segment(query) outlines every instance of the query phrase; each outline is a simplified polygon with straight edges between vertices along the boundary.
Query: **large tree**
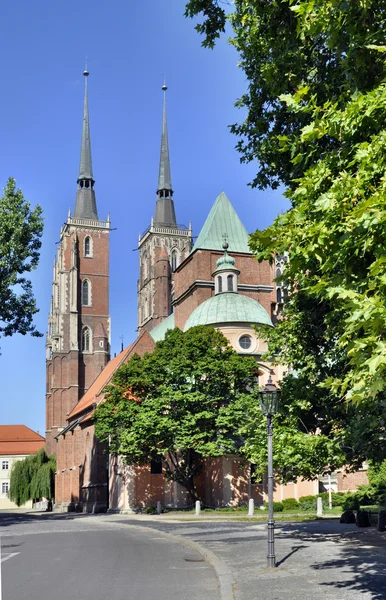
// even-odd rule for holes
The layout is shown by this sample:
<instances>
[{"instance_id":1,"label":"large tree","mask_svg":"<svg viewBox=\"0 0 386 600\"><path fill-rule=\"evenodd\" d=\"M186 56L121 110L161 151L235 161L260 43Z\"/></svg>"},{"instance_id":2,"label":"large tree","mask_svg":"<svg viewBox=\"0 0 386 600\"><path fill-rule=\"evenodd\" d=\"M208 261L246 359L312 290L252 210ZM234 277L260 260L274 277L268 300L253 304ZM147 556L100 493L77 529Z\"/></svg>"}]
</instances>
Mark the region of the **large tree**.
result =
<instances>
[{"instance_id":1,"label":"large tree","mask_svg":"<svg viewBox=\"0 0 386 600\"><path fill-rule=\"evenodd\" d=\"M192 500L196 500L195 476L201 471L201 458L220 456L238 451L242 443L239 433L242 410L239 402L252 395L248 390L254 383L256 376L256 365L254 359L237 355L220 332L211 327L196 327L185 333L177 329L167 332L165 340L157 343L154 352L143 357L135 356L117 371L106 393L106 401L100 404L95 413L95 433L100 440L109 444L110 454L122 455L128 464L145 463L156 457L162 457L165 476L186 488Z\"/></svg>"},{"instance_id":2,"label":"large tree","mask_svg":"<svg viewBox=\"0 0 386 600\"><path fill-rule=\"evenodd\" d=\"M385 334L386 328L386 251L386 187L385 170L386 138L384 127L386 120L385 51L386 2L371 0L235 0L234 11L228 16L234 32L232 42L240 54L240 65L247 75L248 90L237 103L248 110L245 122L231 127L239 137L238 145L243 161L256 160L257 173L252 185L262 187L284 184L292 209L277 218L271 227L252 236L251 246L260 261L287 252L290 259L284 277L292 292L282 319L274 330L267 332L271 356L293 365L294 371L282 384L288 398L292 398L292 409L311 431L324 432L339 443L347 461L354 465L366 457L379 461L385 456L386 360ZM222 4L216 1L194 0L187 4L187 15L204 15L200 31L205 34L205 43L210 46L224 27L226 17ZM302 410L302 402L306 402L307 411Z\"/></svg>"},{"instance_id":3,"label":"large tree","mask_svg":"<svg viewBox=\"0 0 386 600\"><path fill-rule=\"evenodd\" d=\"M44 498L53 501L55 494L55 484L56 459L55 455L48 456L43 448L35 454L14 463L11 473L10 478L9 498L19 506L23 505L29 500L38 500Z\"/></svg>"},{"instance_id":4,"label":"large tree","mask_svg":"<svg viewBox=\"0 0 386 600\"><path fill-rule=\"evenodd\" d=\"M240 356L230 346L223 334L212 327L200 327L191 328L185 334L177 329L166 333L165 340L157 343L154 352L143 357L135 356L115 373L111 386L107 388L104 402L99 405L95 413L95 431L98 438L108 445L111 455L121 455L128 464L149 463L152 458L162 458L165 477L182 485L189 493L192 500L198 498L194 479L200 471L203 458L223 456L229 453L237 453L256 464L258 473L266 470L266 431L258 400L258 368L253 357ZM279 475L284 479L301 476L314 478L334 456L334 447L325 436L314 436L305 428L301 431L297 431L297 417L284 409L277 422L275 441L275 466Z\"/></svg>"},{"instance_id":5,"label":"large tree","mask_svg":"<svg viewBox=\"0 0 386 600\"><path fill-rule=\"evenodd\" d=\"M32 211L29 203L24 199L22 191L16 188L16 181L11 177L7 183L0 201L0 336L10 336L16 333L26 334L30 333L35 336L40 336L33 323L33 317L38 311L32 289L31 281L24 275L37 268L43 228L42 209L37 205Z\"/></svg>"}]
</instances>

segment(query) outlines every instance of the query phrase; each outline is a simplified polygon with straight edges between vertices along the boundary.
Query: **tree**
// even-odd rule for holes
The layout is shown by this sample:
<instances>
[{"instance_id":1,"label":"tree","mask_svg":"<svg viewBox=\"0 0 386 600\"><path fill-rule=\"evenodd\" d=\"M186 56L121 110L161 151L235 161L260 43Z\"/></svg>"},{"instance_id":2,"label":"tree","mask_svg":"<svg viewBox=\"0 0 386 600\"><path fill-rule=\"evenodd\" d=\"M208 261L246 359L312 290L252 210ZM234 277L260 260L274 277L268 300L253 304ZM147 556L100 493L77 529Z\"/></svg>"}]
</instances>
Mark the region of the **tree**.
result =
<instances>
[{"instance_id":1,"label":"tree","mask_svg":"<svg viewBox=\"0 0 386 600\"><path fill-rule=\"evenodd\" d=\"M0 201L0 336L10 336L16 333L26 334L30 333L34 336L40 336L33 323L33 317L38 311L32 289L31 282L23 275L37 269L43 226L42 211L39 205L32 211L30 205L24 198L21 190L16 188L15 179L9 178Z\"/></svg>"},{"instance_id":2,"label":"tree","mask_svg":"<svg viewBox=\"0 0 386 600\"><path fill-rule=\"evenodd\" d=\"M238 145L243 161L258 160L258 171L252 185L262 187L284 184L292 209L277 218L271 227L252 235L251 247L259 260L270 259L276 254L289 253L289 264L283 277L293 292L276 329L265 332L269 342L269 356L291 365L295 371L282 382L295 413L310 426L310 431L321 432L337 441L348 463L354 466L366 457L378 462L385 458L386 359L384 331L386 322L385 193L384 157L386 150L384 127L386 108L384 40L386 5L385 1L301 0L297 1L235 0L235 11L229 17L234 33L233 43L240 53L242 67L248 79L248 91L237 103L247 109L246 121L230 129L241 137ZM207 9L208 2L198 0L187 4L188 16L198 14L204 9L206 42L210 45L220 31L222 5L214 1L210 3L217 12L216 20ZM302 402L309 405L308 413L302 410Z\"/></svg>"},{"instance_id":3,"label":"tree","mask_svg":"<svg viewBox=\"0 0 386 600\"><path fill-rule=\"evenodd\" d=\"M111 386L106 389L104 402L99 405L95 413L95 432L100 441L108 445L111 455L121 455L128 464L149 463L152 458L162 458L165 477L184 486L193 500L198 499L194 481L202 466L202 459L236 453L258 465L258 472L264 473L267 462L265 421L259 407L257 382L258 368L253 357L240 356L230 347L226 338L214 328L199 326L184 333L177 329L166 333L165 340L157 343L154 352L143 357L134 356L115 373ZM327 438L310 434L305 428L300 433L297 429L297 416L282 408L281 416L277 419L275 439L275 465L279 478L285 480L301 475L306 478L313 478L320 473L333 455L333 446Z\"/></svg>"},{"instance_id":4,"label":"tree","mask_svg":"<svg viewBox=\"0 0 386 600\"><path fill-rule=\"evenodd\" d=\"M55 486L56 459L55 455L48 456L43 448L35 454L14 463L11 473L10 479L9 498L19 506L23 505L29 500L36 500L44 497L51 501L55 495Z\"/></svg>"},{"instance_id":5,"label":"tree","mask_svg":"<svg viewBox=\"0 0 386 600\"><path fill-rule=\"evenodd\" d=\"M99 405L95 413L95 434L103 442L109 442L111 455L122 455L129 464L146 463L153 458L162 457L165 477L182 485L188 492L192 500L196 500L195 478L201 468L201 459L237 452L242 444L238 431L243 416L240 401L252 395L246 389L252 385L256 376L256 364L253 358L240 356L235 353L224 336L212 327L195 327L184 333L177 329L166 333L165 340L157 343L154 352L141 357L135 356L117 371L106 393L106 401Z\"/></svg>"}]
</instances>

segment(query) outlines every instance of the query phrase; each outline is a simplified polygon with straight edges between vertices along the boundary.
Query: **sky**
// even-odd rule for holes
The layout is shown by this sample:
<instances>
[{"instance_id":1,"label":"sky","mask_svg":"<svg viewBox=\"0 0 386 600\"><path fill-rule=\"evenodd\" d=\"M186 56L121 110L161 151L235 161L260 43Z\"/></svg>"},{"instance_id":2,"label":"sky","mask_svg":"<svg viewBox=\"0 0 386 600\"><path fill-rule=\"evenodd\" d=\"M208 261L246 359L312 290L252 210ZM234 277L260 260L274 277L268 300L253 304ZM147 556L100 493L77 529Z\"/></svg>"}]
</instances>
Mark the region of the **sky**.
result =
<instances>
[{"instance_id":1,"label":"sky","mask_svg":"<svg viewBox=\"0 0 386 600\"><path fill-rule=\"evenodd\" d=\"M218 194L224 190L248 231L265 228L289 206L280 191L258 191L248 186L256 171L256 164L243 165L235 148L237 140L229 131L228 125L242 120L244 115L233 103L247 88L245 77L238 65L237 53L224 36L213 51L204 48L191 20L184 18L185 0L92 0L71 0L61 3L44 0L2 0L0 10L1 91L0 96L0 188L12 175L32 206L41 204L45 222L39 267L31 276L39 310L35 322L40 332L46 334L52 281L52 267L61 226L66 220L69 208L74 211L83 111L83 73L86 56L89 73L89 106L94 178L99 218L104 220L110 212L112 223L110 265L110 311L112 323L112 355L120 349L122 335L125 347L136 338L137 316L138 234L147 228L155 207L162 119L163 79L166 73L169 143L177 223L188 225L191 220L196 237ZM0 340L0 378L1 383L0 424L24 424L45 435L45 339L16 335Z\"/></svg>"}]
</instances>

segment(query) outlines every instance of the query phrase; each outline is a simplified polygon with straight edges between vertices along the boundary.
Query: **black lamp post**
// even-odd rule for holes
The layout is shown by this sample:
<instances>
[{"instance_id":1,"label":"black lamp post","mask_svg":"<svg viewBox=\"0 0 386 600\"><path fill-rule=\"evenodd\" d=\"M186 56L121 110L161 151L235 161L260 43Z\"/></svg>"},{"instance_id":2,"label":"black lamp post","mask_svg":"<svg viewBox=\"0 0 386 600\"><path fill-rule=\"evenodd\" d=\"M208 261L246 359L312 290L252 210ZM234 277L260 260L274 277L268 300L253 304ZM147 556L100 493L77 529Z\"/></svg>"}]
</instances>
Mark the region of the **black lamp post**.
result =
<instances>
[{"instance_id":1,"label":"black lamp post","mask_svg":"<svg viewBox=\"0 0 386 600\"><path fill-rule=\"evenodd\" d=\"M262 412L267 418L268 455L268 543L267 568L274 568L276 565L276 561L274 545L274 526L273 503L273 462L272 447L273 425L273 415L277 412L280 394L280 390L273 384L272 379L270 375L267 383L263 389L259 391L259 399Z\"/></svg>"}]
</instances>

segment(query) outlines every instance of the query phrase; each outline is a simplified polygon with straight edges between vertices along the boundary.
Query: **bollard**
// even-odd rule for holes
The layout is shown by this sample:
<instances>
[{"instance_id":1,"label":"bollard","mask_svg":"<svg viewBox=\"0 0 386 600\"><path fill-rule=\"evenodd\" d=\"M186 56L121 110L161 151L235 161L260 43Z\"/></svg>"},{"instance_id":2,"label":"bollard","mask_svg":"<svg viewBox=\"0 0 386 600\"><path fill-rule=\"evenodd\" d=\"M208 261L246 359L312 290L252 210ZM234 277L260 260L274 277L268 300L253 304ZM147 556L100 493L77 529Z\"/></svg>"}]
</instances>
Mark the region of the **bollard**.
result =
<instances>
[{"instance_id":1,"label":"bollard","mask_svg":"<svg viewBox=\"0 0 386 600\"><path fill-rule=\"evenodd\" d=\"M249 505L248 516L253 516L254 514L254 499L250 498L249 501Z\"/></svg>"},{"instance_id":2,"label":"bollard","mask_svg":"<svg viewBox=\"0 0 386 600\"><path fill-rule=\"evenodd\" d=\"M196 501L195 506L196 515L199 516L201 513L201 505L200 501Z\"/></svg>"},{"instance_id":3,"label":"bollard","mask_svg":"<svg viewBox=\"0 0 386 600\"><path fill-rule=\"evenodd\" d=\"M323 498L319 497L317 499L317 517L322 517L323 515L323 506L322 499Z\"/></svg>"},{"instance_id":4,"label":"bollard","mask_svg":"<svg viewBox=\"0 0 386 600\"><path fill-rule=\"evenodd\" d=\"M162 506L160 501L157 501L157 506L156 511L157 509L157 514L161 514L162 512Z\"/></svg>"}]
</instances>

